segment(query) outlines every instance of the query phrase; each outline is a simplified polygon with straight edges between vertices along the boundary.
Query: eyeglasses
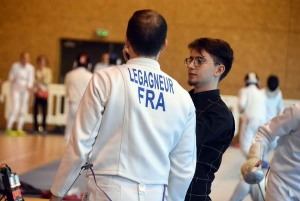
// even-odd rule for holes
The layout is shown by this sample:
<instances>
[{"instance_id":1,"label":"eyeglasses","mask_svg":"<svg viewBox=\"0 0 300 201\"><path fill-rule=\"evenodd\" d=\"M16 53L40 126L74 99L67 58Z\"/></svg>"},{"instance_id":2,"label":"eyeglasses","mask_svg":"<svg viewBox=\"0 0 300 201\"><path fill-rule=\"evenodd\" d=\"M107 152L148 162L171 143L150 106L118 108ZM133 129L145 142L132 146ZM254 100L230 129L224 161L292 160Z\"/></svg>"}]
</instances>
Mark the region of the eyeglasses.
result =
<instances>
[{"instance_id":1,"label":"eyeglasses","mask_svg":"<svg viewBox=\"0 0 300 201\"><path fill-rule=\"evenodd\" d=\"M184 61L184 65L187 67L190 67L188 66L192 63L190 62L194 62L194 66L196 67L200 67L201 65L205 63L210 64L212 63L215 64L219 65L221 63L209 62L201 60L201 58L199 57L194 57L196 58L190 57L188 59L187 57Z\"/></svg>"}]
</instances>

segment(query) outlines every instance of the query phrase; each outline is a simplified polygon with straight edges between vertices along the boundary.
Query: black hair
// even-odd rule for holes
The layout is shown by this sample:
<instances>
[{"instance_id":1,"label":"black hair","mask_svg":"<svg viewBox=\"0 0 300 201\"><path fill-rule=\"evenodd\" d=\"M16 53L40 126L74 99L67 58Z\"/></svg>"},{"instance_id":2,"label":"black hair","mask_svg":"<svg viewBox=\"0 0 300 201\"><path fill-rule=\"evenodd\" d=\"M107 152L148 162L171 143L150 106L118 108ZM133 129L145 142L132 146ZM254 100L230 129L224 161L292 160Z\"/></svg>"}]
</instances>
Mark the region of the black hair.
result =
<instances>
[{"instance_id":1,"label":"black hair","mask_svg":"<svg viewBox=\"0 0 300 201\"><path fill-rule=\"evenodd\" d=\"M77 55L76 60L76 66L79 67L79 66L88 68L89 62L90 64L90 59L88 55L84 53L80 53L82 54Z\"/></svg>"},{"instance_id":2,"label":"black hair","mask_svg":"<svg viewBox=\"0 0 300 201\"><path fill-rule=\"evenodd\" d=\"M268 89L271 91L275 91L279 86L279 80L277 76L275 75L270 75L268 78L267 83Z\"/></svg>"},{"instance_id":3,"label":"black hair","mask_svg":"<svg viewBox=\"0 0 300 201\"><path fill-rule=\"evenodd\" d=\"M133 50L137 55L150 56L157 56L161 49L165 41L167 33L167 24L163 16L153 10L137 10L130 19L128 23L126 34L127 38L129 41Z\"/></svg>"},{"instance_id":4,"label":"black hair","mask_svg":"<svg viewBox=\"0 0 300 201\"><path fill-rule=\"evenodd\" d=\"M206 38L200 38L195 40L188 45L189 50L194 50L194 49L200 53L201 54L203 50L204 50L210 54L213 59L215 63L223 64L225 66L225 70L221 76L220 77L219 82L226 76L231 69L234 58L234 53L232 49L228 43L227 42L220 39Z\"/></svg>"}]
</instances>

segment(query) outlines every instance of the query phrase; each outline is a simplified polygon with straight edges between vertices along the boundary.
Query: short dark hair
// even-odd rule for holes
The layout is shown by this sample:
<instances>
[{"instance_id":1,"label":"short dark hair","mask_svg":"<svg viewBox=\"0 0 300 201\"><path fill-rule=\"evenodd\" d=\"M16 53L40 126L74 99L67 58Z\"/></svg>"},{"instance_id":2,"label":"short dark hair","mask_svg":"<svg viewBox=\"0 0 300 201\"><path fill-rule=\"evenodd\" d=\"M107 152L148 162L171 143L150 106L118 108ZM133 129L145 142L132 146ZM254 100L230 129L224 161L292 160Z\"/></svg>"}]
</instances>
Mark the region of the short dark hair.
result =
<instances>
[{"instance_id":1,"label":"short dark hair","mask_svg":"<svg viewBox=\"0 0 300 201\"><path fill-rule=\"evenodd\" d=\"M79 53L81 54L78 54L75 61L76 61L76 66L79 67L84 67L88 68L89 62L90 64L90 59L88 55L89 54L83 53Z\"/></svg>"},{"instance_id":2,"label":"short dark hair","mask_svg":"<svg viewBox=\"0 0 300 201\"><path fill-rule=\"evenodd\" d=\"M137 10L130 19L128 23L126 34L127 38L131 45L133 50L137 55L150 56L156 56L161 49L165 41L167 33L167 24L163 16L153 10Z\"/></svg>"},{"instance_id":3,"label":"short dark hair","mask_svg":"<svg viewBox=\"0 0 300 201\"><path fill-rule=\"evenodd\" d=\"M212 57L215 63L219 63L224 65L225 66L225 70L221 76L220 77L219 82L226 76L231 69L234 58L234 53L230 46L227 42L220 39L204 38L200 38L195 40L188 45L189 50L196 50L201 54L203 50L204 50L209 53Z\"/></svg>"},{"instance_id":4,"label":"short dark hair","mask_svg":"<svg viewBox=\"0 0 300 201\"><path fill-rule=\"evenodd\" d=\"M267 83L268 89L271 91L275 91L279 86L279 80L277 76L275 75L270 75L268 78Z\"/></svg>"}]
</instances>

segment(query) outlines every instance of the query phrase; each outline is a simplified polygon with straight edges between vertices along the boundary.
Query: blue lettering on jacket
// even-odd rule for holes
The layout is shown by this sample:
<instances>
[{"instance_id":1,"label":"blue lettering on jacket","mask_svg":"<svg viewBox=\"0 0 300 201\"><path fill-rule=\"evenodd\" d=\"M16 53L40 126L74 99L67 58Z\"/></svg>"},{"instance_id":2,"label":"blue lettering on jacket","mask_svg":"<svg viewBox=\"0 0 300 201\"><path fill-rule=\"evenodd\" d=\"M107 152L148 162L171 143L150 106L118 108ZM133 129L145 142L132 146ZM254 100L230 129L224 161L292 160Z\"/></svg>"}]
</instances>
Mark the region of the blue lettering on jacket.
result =
<instances>
[{"instance_id":1,"label":"blue lettering on jacket","mask_svg":"<svg viewBox=\"0 0 300 201\"><path fill-rule=\"evenodd\" d=\"M169 93L174 94L174 86L171 78L154 72L151 72L143 71L139 69L132 68L132 69L128 68L129 77L130 81L139 85L138 88L138 97L139 103L143 105L148 108L155 109L155 110L162 109L162 111L165 111L165 106L164 93L168 92Z\"/></svg>"}]
</instances>

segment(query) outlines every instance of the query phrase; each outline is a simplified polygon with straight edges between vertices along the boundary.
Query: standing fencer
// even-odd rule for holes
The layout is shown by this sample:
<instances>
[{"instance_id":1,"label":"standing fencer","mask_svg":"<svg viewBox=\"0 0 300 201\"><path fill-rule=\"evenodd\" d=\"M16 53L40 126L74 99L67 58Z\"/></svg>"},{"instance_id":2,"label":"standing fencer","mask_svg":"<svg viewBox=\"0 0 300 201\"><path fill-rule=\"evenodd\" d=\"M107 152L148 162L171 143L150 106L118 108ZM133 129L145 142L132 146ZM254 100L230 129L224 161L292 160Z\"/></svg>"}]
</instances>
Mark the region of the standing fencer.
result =
<instances>
[{"instance_id":1,"label":"standing fencer","mask_svg":"<svg viewBox=\"0 0 300 201\"><path fill-rule=\"evenodd\" d=\"M243 177L246 178L249 172L253 167L257 167L261 165L261 153L266 154L269 146L278 136L279 138L278 145L271 161L269 172L267 176L266 197L266 201L300 201L300 151L300 105L295 104L286 108L285 108L283 112L262 126L259 127L258 131L253 140L253 143L249 151L249 159L244 164L241 169Z\"/></svg>"},{"instance_id":2,"label":"standing fencer","mask_svg":"<svg viewBox=\"0 0 300 201\"><path fill-rule=\"evenodd\" d=\"M245 81L246 87L241 88L238 94L238 104L240 112L242 115L242 123L240 133L240 145L242 152L247 159L250 146L251 146L252 140L255 135L257 131L258 127L266 122L266 97L264 93L259 89L259 81L257 75L253 72L249 72L245 77Z\"/></svg>"},{"instance_id":3,"label":"standing fencer","mask_svg":"<svg viewBox=\"0 0 300 201\"><path fill-rule=\"evenodd\" d=\"M72 70L66 74L65 80L64 85L65 83L66 96L68 99L69 106L68 111L66 124L65 131L65 138L66 144L68 144L71 132L74 122L77 110L81 99L92 76L92 73L87 69L90 63L90 60L87 54L79 54L76 59L74 66L77 66Z\"/></svg>"},{"instance_id":4,"label":"standing fencer","mask_svg":"<svg viewBox=\"0 0 300 201\"><path fill-rule=\"evenodd\" d=\"M279 88L279 81L278 77L274 75L270 75L267 80L267 87L263 89L262 90L266 97L266 106L267 110L266 115L266 120L268 121L270 120L277 115L281 113L283 109L283 105L282 94ZM231 201L240 201L244 199L249 193L254 201L263 201L263 198L260 193L256 193L260 191L259 190L257 185L251 185L245 182L245 181L241 179L236 187L234 192L231 198ZM268 149L267 153L272 150L277 146L277 139L274 139L268 148ZM259 185L260 185L263 193L264 196L265 194L265 185L263 180ZM265 160L265 154L263 158L264 160L264 167L268 166L267 162Z\"/></svg>"},{"instance_id":5,"label":"standing fencer","mask_svg":"<svg viewBox=\"0 0 300 201\"><path fill-rule=\"evenodd\" d=\"M248 153L253 139L257 131L258 127L266 122L266 97L264 92L259 89L259 83L258 76L253 72L249 72L245 77L245 81L246 87L242 88L238 94L238 101L239 109L242 115L242 123L240 131L240 147L243 154L248 160ZM241 177L229 201L239 201L243 200L245 196L249 193L250 185L245 182ZM269 164L264 163L267 167ZM260 195L257 197L261 197Z\"/></svg>"},{"instance_id":6,"label":"standing fencer","mask_svg":"<svg viewBox=\"0 0 300 201\"><path fill-rule=\"evenodd\" d=\"M279 80L277 76L275 75L270 75L267 80L267 87L262 89L264 92L267 98L267 115L266 117L268 122L270 120L279 114L283 111L283 102L282 93L279 87Z\"/></svg>"},{"instance_id":7,"label":"standing fencer","mask_svg":"<svg viewBox=\"0 0 300 201\"><path fill-rule=\"evenodd\" d=\"M25 136L27 132L23 131L25 113L26 113L28 106L28 101L33 87L34 79L34 72L35 72L34 68L30 63L30 55L27 51L20 54L20 61L13 64L9 73L10 88L11 106L9 114L7 121L6 134L14 136L17 135ZM12 130L13 124L18 116L17 130Z\"/></svg>"},{"instance_id":8,"label":"standing fencer","mask_svg":"<svg viewBox=\"0 0 300 201\"><path fill-rule=\"evenodd\" d=\"M97 71L93 76L80 103L72 131L71 137L51 190L53 194L51 200L60 200L65 194L80 171L81 166L87 162L93 165L93 171L95 175L95 182L91 171L87 172L88 182L84 196L84 200L104 200L123 201L159 201L163 200L176 201L183 200L194 173L196 156L195 129L195 108L187 91L180 86L178 82L162 71L158 62L159 55L167 45L167 24L162 15L152 10L139 10L134 13L128 23L123 54L128 53L130 57L126 64L119 66L114 66ZM104 194L98 187L104 190Z\"/></svg>"},{"instance_id":9,"label":"standing fencer","mask_svg":"<svg viewBox=\"0 0 300 201\"><path fill-rule=\"evenodd\" d=\"M266 122L270 120L279 114L283 111L283 100L282 93L279 87L279 78L275 75L270 75L267 80L267 87L262 89L266 96L267 109L266 118ZM271 144L268 151L266 152L268 152L276 148L278 139L275 139Z\"/></svg>"}]
</instances>

